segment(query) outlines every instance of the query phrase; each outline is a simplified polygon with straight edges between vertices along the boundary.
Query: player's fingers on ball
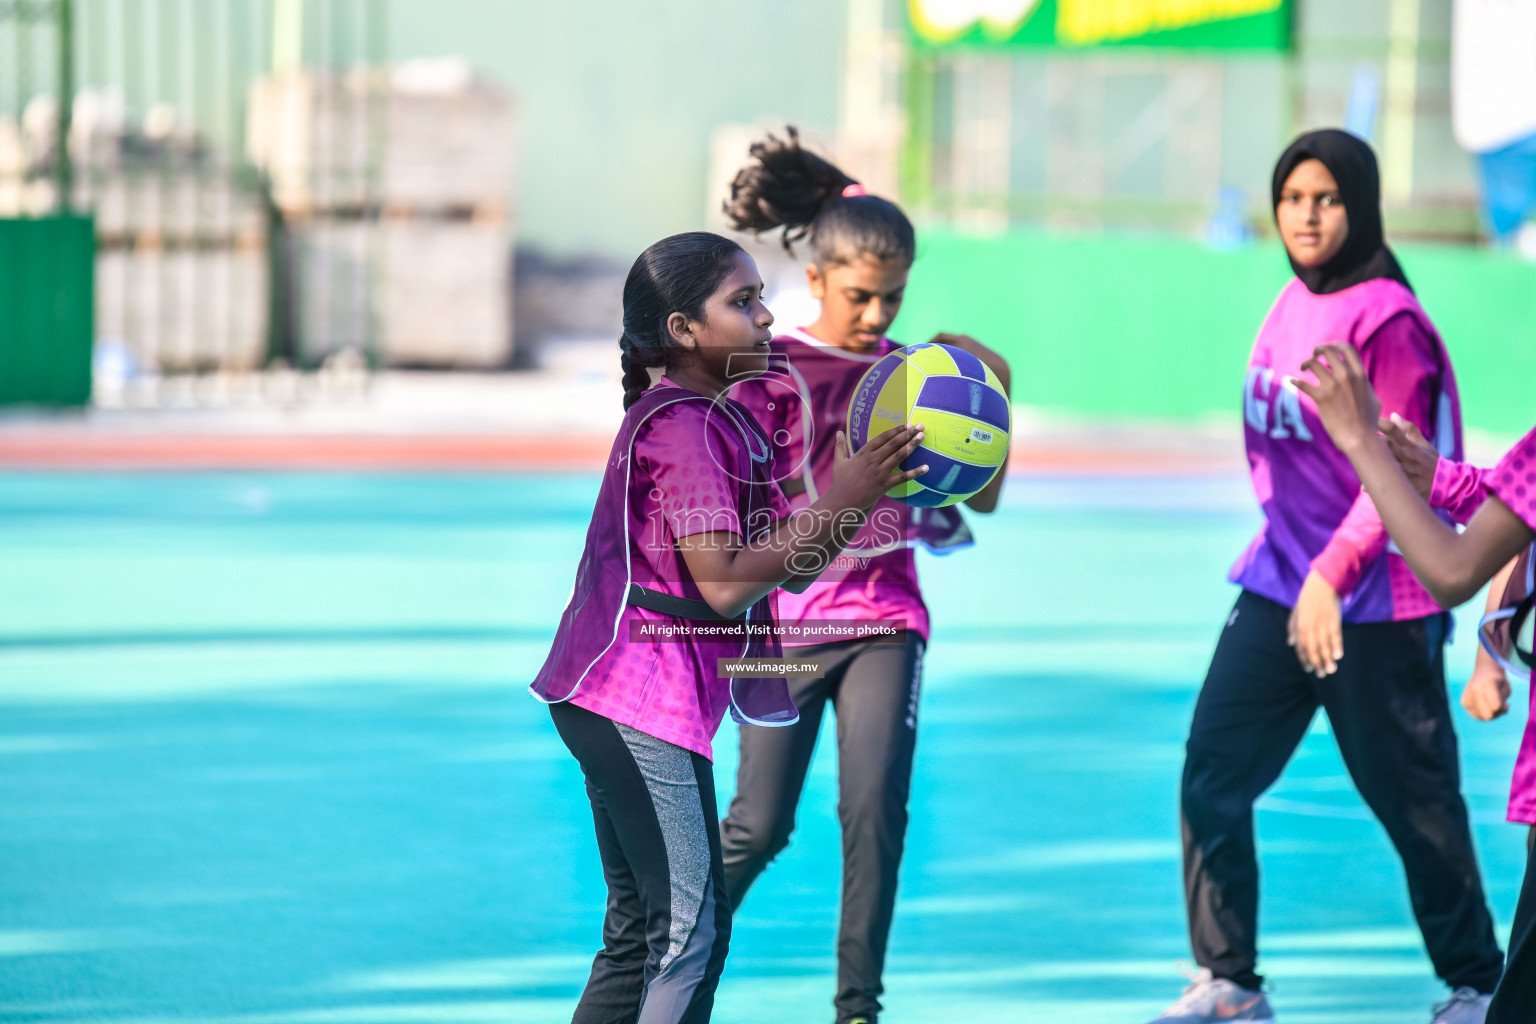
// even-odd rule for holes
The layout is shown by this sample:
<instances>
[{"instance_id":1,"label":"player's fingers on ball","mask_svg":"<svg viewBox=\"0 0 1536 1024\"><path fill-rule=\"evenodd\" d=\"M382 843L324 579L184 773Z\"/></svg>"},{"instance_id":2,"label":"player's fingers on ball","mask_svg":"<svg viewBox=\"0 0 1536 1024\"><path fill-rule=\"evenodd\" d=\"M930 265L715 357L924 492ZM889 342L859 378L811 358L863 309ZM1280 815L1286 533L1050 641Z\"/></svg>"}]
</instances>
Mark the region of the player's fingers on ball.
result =
<instances>
[{"instance_id":1,"label":"player's fingers on ball","mask_svg":"<svg viewBox=\"0 0 1536 1024\"><path fill-rule=\"evenodd\" d=\"M922 438L922 434L917 434L904 445L888 453L882 461L882 466L893 472L909 459L920 445Z\"/></svg>"},{"instance_id":2,"label":"player's fingers on ball","mask_svg":"<svg viewBox=\"0 0 1536 1024\"><path fill-rule=\"evenodd\" d=\"M904 433L906 429L906 425L898 425L881 432L866 443L865 448L872 451L879 451L889 444L896 438Z\"/></svg>"},{"instance_id":3,"label":"player's fingers on ball","mask_svg":"<svg viewBox=\"0 0 1536 1024\"><path fill-rule=\"evenodd\" d=\"M910 433L904 438L898 439L895 454L898 459L904 459L914 451L922 442L925 436L925 432L922 426L918 424L913 424L910 429Z\"/></svg>"},{"instance_id":4,"label":"player's fingers on ball","mask_svg":"<svg viewBox=\"0 0 1536 1024\"><path fill-rule=\"evenodd\" d=\"M929 468L926 464L913 469L903 472L898 475L897 483L905 483L915 479L926 473Z\"/></svg>"},{"instance_id":5,"label":"player's fingers on ball","mask_svg":"<svg viewBox=\"0 0 1536 1024\"><path fill-rule=\"evenodd\" d=\"M883 433L876 439L878 443L876 450L884 460L892 451L898 451L908 443L914 434L920 432L920 428L910 424L904 424Z\"/></svg>"},{"instance_id":6,"label":"player's fingers on ball","mask_svg":"<svg viewBox=\"0 0 1536 1024\"><path fill-rule=\"evenodd\" d=\"M899 471L902 464L910 454L909 450L904 447L886 453L879 464L882 471L888 473L895 473Z\"/></svg>"}]
</instances>

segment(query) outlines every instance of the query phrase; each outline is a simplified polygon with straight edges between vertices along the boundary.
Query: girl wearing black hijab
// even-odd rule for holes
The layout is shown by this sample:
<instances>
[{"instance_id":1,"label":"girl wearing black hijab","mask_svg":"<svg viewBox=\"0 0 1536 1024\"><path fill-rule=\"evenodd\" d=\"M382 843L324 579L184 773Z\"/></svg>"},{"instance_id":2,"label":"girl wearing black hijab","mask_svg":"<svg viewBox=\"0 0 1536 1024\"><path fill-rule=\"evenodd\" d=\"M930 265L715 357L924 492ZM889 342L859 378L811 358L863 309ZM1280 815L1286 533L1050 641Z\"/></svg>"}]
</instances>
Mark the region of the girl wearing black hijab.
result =
<instances>
[{"instance_id":1,"label":"girl wearing black hijab","mask_svg":"<svg viewBox=\"0 0 1536 1024\"><path fill-rule=\"evenodd\" d=\"M1258 869L1253 836L1253 802L1277 780L1320 707L1326 712L1347 770L1402 858L1415 915L1436 972L1452 989L1451 999L1434 1009L1435 1024L1480 1024L1504 963L1487 910L1459 783L1459 765L1441 654L1449 619L1396 553L1348 458L1332 444L1311 402L1291 382L1317 346L1336 341L1355 347L1387 414L1395 413L1417 425L1446 457L1460 459L1462 424L1449 356L1383 237L1376 159L1368 144L1340 130L1302 134L1280 157L1271 185L1275 220L1296 276L1283 289L1258 332L1243 388L1246 453L1265 522L1228 577L1242 588L1216 647L1189 728L1181 797L1185 889L1192 946L1201 974L1158 1024L1274 1020L1257 968Z\"/></svg>"}]
</instances>

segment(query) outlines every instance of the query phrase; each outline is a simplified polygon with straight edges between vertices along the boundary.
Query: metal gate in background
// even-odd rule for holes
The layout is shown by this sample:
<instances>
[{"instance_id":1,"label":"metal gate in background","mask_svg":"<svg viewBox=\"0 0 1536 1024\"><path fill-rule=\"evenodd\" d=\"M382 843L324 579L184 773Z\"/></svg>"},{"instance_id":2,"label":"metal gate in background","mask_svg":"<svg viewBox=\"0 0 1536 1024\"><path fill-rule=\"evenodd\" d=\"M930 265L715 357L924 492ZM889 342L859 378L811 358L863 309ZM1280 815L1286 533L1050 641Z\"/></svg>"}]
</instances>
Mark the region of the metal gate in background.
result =
<instances>
[{"instance_id":1,"label":"metal gate in background","mask_svg":"<svg viewBox=\"0 0 1536 1024\"><path fill-rule=\"evenodd\" d=\"M900 190L904 201L929 218L979 229L1035 224L1080 229L1143 228L1195 235L1222 226L1267 229L1271 164L1292 134L1307 128L1342 124L1371 139L1381 156L1384 200L1397 235L1463 241L1478 237L1478 188L1469 162L1451 137L1449 87L1451 0L1375 0L1357 5L1320 0L1293 0L1291 40L1284 49L1248 52L1150 46L1077 50L1044 46L962 46L909 49L899 103L906 125ZM887 0L884 35L900 40L905 10L920 0ZM1098 10L1125 11L1134 5L1104 5Z\"/></svg>"},{"instance_id":2,"label":"metal gate in background","mask_svg":"<svg viewBox=\"0 0 1536 1024\"><path fill-rule=\"evenodd\" d=\"M328 155L344 153L349 168L376 167L379 141L371 116L385 20L378 0L0 0L0 70L0 122L0 217L39 221L74 212L91 215L95 224L94 399L100 405L146 406L290 400L297 386L290 371L340 362L361 371L373 351L369 321L353 315L345 329L330 331L325 317L297 309L287 222L272 200L267 174L250 159L248 114L257 84L304 68L311 78L346 79L363 101L281 130L321 132L311 148L322 157L312 176L325 179ZM316 294L350 290L367 309L369 176L363 172L351 234L363 236L360 261L345 284L320 281Z\"/></svg>"}]
</instances>

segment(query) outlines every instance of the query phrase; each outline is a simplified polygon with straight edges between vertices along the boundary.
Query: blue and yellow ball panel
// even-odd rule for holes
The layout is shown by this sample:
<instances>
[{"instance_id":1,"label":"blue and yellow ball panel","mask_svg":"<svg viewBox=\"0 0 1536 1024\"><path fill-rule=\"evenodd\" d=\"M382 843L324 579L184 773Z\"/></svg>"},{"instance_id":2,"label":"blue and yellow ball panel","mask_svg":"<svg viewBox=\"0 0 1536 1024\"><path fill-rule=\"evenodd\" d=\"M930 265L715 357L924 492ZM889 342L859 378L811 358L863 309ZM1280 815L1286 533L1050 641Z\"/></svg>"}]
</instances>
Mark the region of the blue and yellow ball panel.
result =
<instances>
[{"instance_id":1,"label":"blue and yellow ball panel","mask_svg":"<svg viewBox=\"0 0 1536 1024\"><path fill-rule=\"evenodd\" d=\"M859 450L873 437L891 428L905 423L917 393L910 394L911 401L905 401L904 384L895 389L887 389L893 381L902 381L906 375L906 363L900 352L893 352L879 360L866 371L850 400L847 435L850 454Z\"/></svg>"},{"instance_id":2,"label":"blue and yellow ball panel","mask_svg":"<svg viewBox=\"0 0 1536 1024\"><path fill-rule=\"evenodd\" d=\"M849 449L856 450L890 427L916 422L924 425L924 441L903 464L903 470L928 465L927 474L889 490L889 496L918 507L939 507L961 502L986 486L1006 460L1011 431L1011 409L997 376L968 351L928 342L891 352L871 366L856 389L848 410Z\"/></svg>"}]
</instances>

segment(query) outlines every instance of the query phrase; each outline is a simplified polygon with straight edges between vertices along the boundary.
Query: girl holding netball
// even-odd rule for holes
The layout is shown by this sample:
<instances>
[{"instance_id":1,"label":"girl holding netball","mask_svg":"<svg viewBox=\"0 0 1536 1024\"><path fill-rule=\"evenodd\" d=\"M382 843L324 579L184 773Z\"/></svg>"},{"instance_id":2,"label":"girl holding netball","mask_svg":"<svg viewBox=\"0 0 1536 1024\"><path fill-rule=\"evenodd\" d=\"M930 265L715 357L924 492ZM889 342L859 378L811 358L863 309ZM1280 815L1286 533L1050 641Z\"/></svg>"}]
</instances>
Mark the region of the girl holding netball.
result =
<instances>
[{"instance_id":1,"label":"girl holding netball","mask_svg":"<svg viewBox=\"0 0 1536 1024\"><path fill-rule=\"evenodd\" d=\"M622 351L626 413L603 479L573 589L549 656L530 689L549 705L556 728L585 775L608 892L604 939L574 1017L576 1024L707 1022L729 941L730 919L718 839L710 743L728 707L736 720L758 726L787 726L797 715L782 679L728 679L717 672L718 660L774 654L771 595L777 587L803 588L861 527L867 510L896 481L915 478L926 468L897 469L922 437L920 426L893 427L850 457L840 440L827 493L793 517L775 481L767 440L749 412L723 395L731 379L765 367L773 318L762 302L759 271L739 244L698 231L661 240L638 257L625 282Z\"/></svg>"},{"instance_id":2,"label":"girl holding netball","mask_svg":"<svg viewBox=\"0 0 1536 1024\"><path fill-rule=\"evenodd\" d=\"M1387 550L1388 536L1346 453L1330 442L1317 413L1291 380L1320 343L1346 341L1388 410L1419 426L1447 457L1460 458L1461 432L1454 375L1444 347L1383 238L1376 159L1368 144L1340 130L1302 134L1280 157L1271 184L1276 223L1294 272L1258 332L1244 386L1245 441L1264 525L1229 577L1243 588L1215 649L1190 725L1181 797L1185 887L1191 940L1201 975L1159 1019L1162 1024L1273 1020L1257 967L1258 870L1253 835L1253 803L1278 777L1320 706L1327 714L1346 767L1402 858L1414 912L1436 971L1454 992L1434 1018L1443 1024L1478 1022L1503 968L1470 836L1442 660L1448 616L1396 553Z\"/></svg>"},{"instance_id":3,"label":"girl holding netball","mask_svg":"<svg viewBox=\"0 0 1536 1024\"><path fill-rule=\"evenodd\" d=\"M1536 539L1536 429L1525 436L1491 472L1474 477L1485 498L1460 535L1431 511L1402 470L1377 428L1400 436L1401 428L1380 418L1383 407L1359 353L1346 344L1323 345L1301 368L1315 376L1316 384L1300 379L1295 386L1313 401L1335 447L1347 457L1415 576L1443 606L1453 607L1467 600ZM1511 934L1508 960L1502 979L1486 1011L1486 1024L1526 1024L1536 1006L1536 874L1528 865ZM1522 748L1521 763L1530 764L1527 749Z\"/></svg>"},{"instance_id":4,"label":"girl holding netball","mask_svg":"<svg viewBox=\"0 0 1536 1024\"><path fill-rule=\"evenodd\" d=\"M917 579L913 547L919 543L939 551L969 542L969 532L954 508L921 509L882 497L864 530L837 561L801 594L785 594L779 608L785 625L885 620L899 626L897 635L786 647L791 657L820 660L826 669L820 678L791 678L791 691L801 719L783 730L742 730L736 795L721 826L726 885L733 907L787 842L825 711L830 706L836 713L843 858L842 908L838 942L838 987L834 1002L838 1024L871 1024L881 1008L882 973L908 816L922 659L929 632L928 612ZM752 163L737 174L725 212L737 230L759 232L782 228L785 247L803 238L812 249L806 280L821 309L816 321L773 339L774 371L733 391L775 438L783 488L796 508L824 500L835 474L834 441L856 387L869 366L899 346L886 335L901 306L915 252L915 228L895 203L872 195L839 168L803 148L791 127L784 141L773 137L751 146ZM933 340L960 350L954 358L991 366L1006 389L1010 376L1007 361L969 337L942 334ZM1000 470L988 486L966 502L976 511L995 509L1005 475Z\"/></svg>"}]
</instances>

